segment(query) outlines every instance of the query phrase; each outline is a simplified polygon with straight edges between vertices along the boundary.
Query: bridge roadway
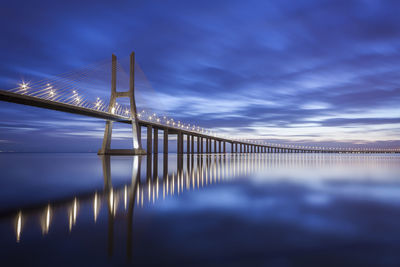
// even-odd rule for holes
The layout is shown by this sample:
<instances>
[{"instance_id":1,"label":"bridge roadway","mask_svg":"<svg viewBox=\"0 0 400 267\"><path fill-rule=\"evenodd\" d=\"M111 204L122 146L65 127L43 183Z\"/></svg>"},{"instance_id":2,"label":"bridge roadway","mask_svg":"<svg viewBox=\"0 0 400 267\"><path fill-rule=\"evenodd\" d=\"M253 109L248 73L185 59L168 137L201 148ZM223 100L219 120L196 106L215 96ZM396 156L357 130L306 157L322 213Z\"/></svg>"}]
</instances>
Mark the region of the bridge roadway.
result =
<instances>
[{"instance_id":1,"label":"bridge roadway","mask_svg":"<svg viewBox=\"0 0 400 267\"><path fill-rule=\"evenodd\" d=\"M322 148L323 149L273 146L253 143L239 140L228 139L205 134L155 122L139 119L138 122L139 126L147 128L147 153L150 154L154 151L158 153L158 130L162 130L164 134L164 145L163 149L164 153L168 153L168 134L177 134L177 154L190 153L226 153L226 143L231 144L231 153L397 153L400 151L392 151L383 149L379 150L351 149L353 150L333 149ZM123 116L102 111L84 107L63 103L26 95L0 90L0 100L13 103L21 104L76 114L124 123L131 124L132 121ZM184 152L184 136L186 136L186 152ZM139 136L141 140L141 130L139 130ZM195 144L195 139L197 139L197 150Z\"/></svg>"}]
</instances>

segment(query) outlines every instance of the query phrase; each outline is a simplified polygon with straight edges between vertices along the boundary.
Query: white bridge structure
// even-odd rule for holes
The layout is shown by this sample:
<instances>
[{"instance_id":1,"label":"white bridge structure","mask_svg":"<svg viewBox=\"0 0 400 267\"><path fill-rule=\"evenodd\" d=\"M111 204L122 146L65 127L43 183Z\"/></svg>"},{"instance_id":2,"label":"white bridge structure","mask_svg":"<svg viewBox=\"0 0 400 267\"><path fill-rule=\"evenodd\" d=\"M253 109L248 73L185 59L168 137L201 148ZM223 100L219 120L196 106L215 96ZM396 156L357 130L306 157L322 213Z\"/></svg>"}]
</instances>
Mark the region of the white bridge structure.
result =
<instances>
[{"instance_id":1,"label":"white bridge structure","mask_svg":"<svg viewBox=\"0 0 400 267\"><path fill-rule=\"evenodd\" d=\"M161 130L163 135L163 152L168 154L168 135L177 135L177 151L178 155L186 153L227 153L227 144L231 146L230 153L400 153L400 148L342 148L273 144L261 141L223 136L198 126L184 123L165 116L159 116L151 112L137 111L135 99L135 53L130 54L129 87L128 91L117 91L117 71L119 67L116 56L112 54L111 67L111 95L108 101L98 98L90 100L81 91L77 89L74 83L88 77L89 70L64 74L60 75L53 79L44 80L36 83L21 83L18 87L8 90L0 90L0 100L10 102L98 118L105 119L105 127L103 143L97 154L104 155L137 155L158 153L158 139ZM132 147L125 149L111 149L112 131L114 122L130 124L132 129ZM147 128L147 141L146 152L142 146L141 137L142 127ZM117 98L129 98L129 105L122 105L117 103ZM186 151L184 144L186 140Z\"/></svg>"}]
</instances>

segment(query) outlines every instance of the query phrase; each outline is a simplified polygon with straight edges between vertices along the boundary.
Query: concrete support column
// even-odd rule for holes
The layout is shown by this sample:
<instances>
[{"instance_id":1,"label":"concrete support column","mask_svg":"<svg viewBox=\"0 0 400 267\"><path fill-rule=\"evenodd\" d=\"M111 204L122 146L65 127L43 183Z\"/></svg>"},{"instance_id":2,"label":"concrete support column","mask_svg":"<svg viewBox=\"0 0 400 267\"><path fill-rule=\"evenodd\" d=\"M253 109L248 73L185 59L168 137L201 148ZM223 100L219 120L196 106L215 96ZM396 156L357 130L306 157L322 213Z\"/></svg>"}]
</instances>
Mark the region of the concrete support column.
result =
<instances>
[{"instance_id":1,"label":"concrete support column","mask_svg":"<svg viewBox=\"0 0 400 267\"><path fill-rule=\"evenodd\" d=\"M206 138L206 153L209 153L209 138Z\"/></svg>"},{"instance_id":2,"label":"concrete support column","mask_svg":"<svg viewBox=\"0 0 400 267\"><path fill-rule=\"evenodd\" d=\"M181 131L178 131L177 136L177 154L181 154L179 155L183 154L183 135Z\"/></svg>"},{"instance_id":3,"label":"concrete support column","mask_svg":"<svg viewBox=\"0 0 400 267\"><path fill-rule=\"evenodd\" d=\"M217 153L217 141L218 140L214 139L214 153Z\"/></svg>"},{"instance_id":4,"label":"concrete support column","mask_svg":"<svg viewBox=\"0 0 400 267\"><path fill-rule=\"evenodd\" d=\"M156 128L154 128L154 135L153 139L154 149L153 147L154 151L153 153L156 154L158 154L158 129Z\"/></svg>"},{"instance_id":5,"label":"concrete support column","mask_svg":"<svg viewBox=\"0 0 400 267\"><path fill-rule=\"evenodd\" d=\"M164 129L164 137L163 144L164 142L163 149L163 153L166 154L168 153L168 129Z\"/></svg>"},{"instance_id":6,"label":"concrete support column","mask_svg":"<svg viewBox=\"0 0 400 267\"><path fill-rule=\"evenodd\" d=\"M203 137L200 137L200 152L203 153Z\"/></svg>"},{"instance_id":7,"label":"concrete support column","mask_svg":"<svg viewBox=\"0 0 400 267\"><path fill-rule=\"evenodd\" d=\"M197 154L201 153L200 152L200 136L197 136Z\"/></svg>"},{"instance_id":8,"label":"concrete support column","mask_svg":"<svg viewBox=\"0 0 400 267\"><path fill-rule=\"evenodd\" d=\"M209 138L209 153L213 152L212 151L212 140L213 139Z\"/></svg>"},{"instance_id":9,"label":"concrete support column","mask_svg":"<svg viewBox=\"0 0 400 267\"><path fill-rule=\"evenodd\" d=\"M218 152L221 153L222 152L221 145L221 141L218 141Z\"/></svg>"},{"instance_id":10,"label":"concrete support column","mask_svg":"<svg viewBox=\"0 0 400 267\"><path fill-rule=\"evenodd\" d=\"M147 154L152 154L152 126L147 126Z\"/></svg>"},{"instance_id":11,"label":"concrete support column","mask_svg":"<svg viewBox=\"0 0 400 267\"><path fill-rule=\"evenodd\" d=\"M223 145L223 153L226 153L226 143L224 140Z\"/></svg>"},{"instance_id":12,"label":"concrete support column","mask_svg":"<svg viewBox=\"0 0 400 267\"><path fill-rule=\"evenodd\" d=\"M194 141L195 138L192 134L191 139L191 154L194 154L195 150Z\"/></svg>"},{"instance_id":13,"label":"concrete support column","mask_svg":"<svg viewBox=\"0 0 400 267\"><path fill-rule=\"evenodd\" d=\"M190 155L191 151L190 143L191 145L190 140L190 136L191 135L187 134L187 151L186 151L188 155L189 153Z\"/></svg>"},{"instance_id":14,"label":"concrete support column","mask_svg":"<svg viewBox=\"0 0 400 267\"><path fill-rule=\"evenodd\" d=\"M180 147L181 149L180 154L183 154L184 152L184 141L183 143L184 139L184 136L182 132L179 134L181 135L180 142Z\"/></svg>"}]
</instances>

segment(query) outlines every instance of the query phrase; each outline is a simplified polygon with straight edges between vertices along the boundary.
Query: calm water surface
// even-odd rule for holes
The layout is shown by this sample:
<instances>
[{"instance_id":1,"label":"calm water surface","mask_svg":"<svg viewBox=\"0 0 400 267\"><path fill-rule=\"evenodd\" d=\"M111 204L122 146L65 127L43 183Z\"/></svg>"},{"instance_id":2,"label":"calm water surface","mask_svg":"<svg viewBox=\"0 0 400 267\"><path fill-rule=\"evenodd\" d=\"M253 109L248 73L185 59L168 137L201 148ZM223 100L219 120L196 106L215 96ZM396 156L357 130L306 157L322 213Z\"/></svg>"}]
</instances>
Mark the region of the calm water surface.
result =
<instances>
[{"instance_id":1,"label":"calm water surface","mask_svg":"<svg viewBox=\"0 0 400 267\"><path fill-rule=\"evenodd\" d=\"M174 155L153 157L101 157L94 154L0 154L0 248L1 266L112 266L129 265L192 266L400 266L400 157L395 155L261 154L241 155L207 155L178 158Z\"/></svg>"}]
</instances>

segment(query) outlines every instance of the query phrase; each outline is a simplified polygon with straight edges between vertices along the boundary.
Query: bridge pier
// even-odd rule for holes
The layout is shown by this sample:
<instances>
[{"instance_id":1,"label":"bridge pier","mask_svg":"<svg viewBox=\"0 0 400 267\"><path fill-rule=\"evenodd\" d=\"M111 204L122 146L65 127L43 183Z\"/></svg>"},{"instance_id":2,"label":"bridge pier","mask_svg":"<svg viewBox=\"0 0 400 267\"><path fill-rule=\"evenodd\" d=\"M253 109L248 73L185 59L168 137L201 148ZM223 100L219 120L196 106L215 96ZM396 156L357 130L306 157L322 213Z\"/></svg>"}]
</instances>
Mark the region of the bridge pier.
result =
<instances>
[{"instance_id":1,"label":"bridge pier","mask_svg":"<svg viewBox=\"0 0 400 267\"><path fill-rule=\"evenodd\" d=\"M147 155L152 154L152 128L151 126L147 126Z\"/></svg>"},{"instance_id":2,"label":"bridge pier","mask_svg":"<svg viewBox=\"0 0 400 267\"><path fill-rule=\"evenodd\" d=\"M178 154L182 155L183 153L183 135L181 131L178 131L177 136L177 154Z\"/></svg>"},{"instance_id":3,"label":"bridge pier","mask_svg":"<svg viewBox=\"0 0 400 267\"><path fill-rule=\"evenodd\" d=\"M133 149L111 149L112 129L113 124L111 120L106 121L106 125L104 133L103 142L101 149L98 152L99 155L142 155L147 153L142 149L141 141L139 133L140 130L137 117L137 113L135 101L134 90L134 77L135 55L133 51L130 56L130 70L129 91L125 92L117 92L117 79L116 75L117 65L117 59L115 55L112 55L111 78L111 91L110 104L108 108L108 112L112 114L114 110L116 103L116 99L122 97L128 97L130 101L130 108L132 131Z\"/></svg>"},{"instance_id":4,"label":"bridge pier","mask_svg":"<svg viewBox=\"0 0 400 267\"><path fill-rule=\"evenodd\" d=\"M194 154L195 146L194 147L194 142L195 136L193 135L191 135L191 154Z\"/></svg>"},{"instance_id":5,"label":"bridge pier","mask_svg":"<svg viewBox=\"0 0 400 267\"><path fill-rule=\"evenodd\" d=\"M152 152L156 155L158 155L158 129L156 128L154 128L154 135L153 139L154 137L153 147L154 151Z\"/></svg>"},{"instance_id":6,"label":"bridge pier","mask_svg":"<svg viewBox=\"0 0 400 267\"><path fill-rule=\"evenodd\" d=\"M168 129L164 129L163 148L164 158L166 155L167 153L168 155Z\"/></svg>"},{"instance_id":7,"label":"bridge pier","mask_svg":"<svg viewBox=\"0 0 400 267\"><path fill-rule=\"evenodd\" d=\"M189 134L187 134L187 146L186 153L189 154L191 153L190 138L191 138Z\"/></svg>"}]
</instances>

